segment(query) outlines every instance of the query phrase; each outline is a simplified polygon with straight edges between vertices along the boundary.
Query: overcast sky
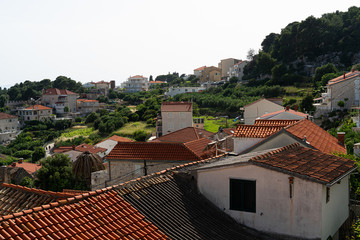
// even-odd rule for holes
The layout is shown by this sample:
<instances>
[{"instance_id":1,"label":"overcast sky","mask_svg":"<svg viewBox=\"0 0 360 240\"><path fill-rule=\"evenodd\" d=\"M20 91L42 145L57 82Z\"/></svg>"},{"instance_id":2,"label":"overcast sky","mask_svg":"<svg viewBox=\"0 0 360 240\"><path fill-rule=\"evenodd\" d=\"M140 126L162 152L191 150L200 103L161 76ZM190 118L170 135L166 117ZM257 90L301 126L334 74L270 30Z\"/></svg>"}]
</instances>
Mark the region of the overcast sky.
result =
<instances>
[{"instance_id":1,"label":"overcast sky","mask_svg":"<svg viewBox=\"0 0 360 240\"><path fill-rule=\"evenodd\" d=\"M0 0L0 87L8 87L26 80L37 81L47 78L53 80L60 74L84 83L90 81L115 80L117 85L134 75L155 76L170 72L193 73L193 69L205 65L216 66L220 59L231 58L245 59L249 48L259 50L264 37L272 32L279 33L288 23L305 20L310 15L318 17L327 12L346 11L350 6L360 6L359 0L304 0L300 1L280 0L252 0L248 1L232 0L215 1L210 0L81 0Z\"/></svg>"}]
</instances>

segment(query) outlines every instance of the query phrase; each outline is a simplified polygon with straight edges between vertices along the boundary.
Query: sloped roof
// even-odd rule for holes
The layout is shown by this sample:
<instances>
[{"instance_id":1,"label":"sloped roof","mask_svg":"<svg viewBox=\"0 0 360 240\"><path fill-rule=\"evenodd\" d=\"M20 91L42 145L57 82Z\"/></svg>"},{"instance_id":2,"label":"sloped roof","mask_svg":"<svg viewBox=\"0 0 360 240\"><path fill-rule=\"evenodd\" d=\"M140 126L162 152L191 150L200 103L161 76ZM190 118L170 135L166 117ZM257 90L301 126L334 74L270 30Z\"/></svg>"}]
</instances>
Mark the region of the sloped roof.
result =
<instances>
[{"instance_id":1,"label":"sloped roof","mask_svg":"<svg viewBox=\"0 0 360 240\"><path fill-rule=\"evenodd\" d=\"M149 221L133 207L121 197L116 190L110 187L110 188L87 193L30 209L9 215L0 217L0 238L3 239L69 239L161 239L168 239L168 237Z\"/></svg>"},{"instance_id":2,"label":"sloped roof","mask_svg":"<svg viewBox=\"0 0 360 240\"><path fill-rule=\"evenodd\" d=\"M41 105L35 105L25 108L27 110L52 110L52 108Z\"/></svg>"},{"instance_id":3,"label":"sloped roof","mask_svg":"<svg viewBox=\"0 0 360 240\"><path fill-rule=\"evenodd\" d=\"M106 139L105 139L102 141L100 142L108 141L106 140L111 140L119 142L134 142L133 140L123 137L116 135L114 135L110 137Z\"/></svg>"},{"instance_id":4,"label":"sloped roof","mask_svg":"<svg viewBox=\"0 0 360 240\"><path fill-rule=\"evenodd\" d=\"M2 112L0 112L0 119L6 119L15 118L19 118L16 116L12 115Z\"/></svg>"},{"instance_id":5,"label":"sloped roof","mask_svg":"<svg viewBox=\"0 0 360 240\"><path fill-rule=\"evenodd\" d=\"M89 152L95 154L93 153L106 152L107 149L101 147L97 147L92 145L87 144L83 143L85 144L81 144L75 147L75 150L82 152L89 151Z\"/></svg>"},{"instance_id":6,"label":"sloped roof","mask_svg":"<svg viewBox=\"0 0 360 240\"><path fill-rule=\"evenodd\" d=\"M349 72L344 75L346 76L342 75L336 78L329 80L327 85L331 85L342 82L347 80L352 79L356 77L359 77L360 75L360 71L351 71L353 72Z\"/></svg>"},{"instance_id":7,"label":"sloped roof","mask_svg":"<svg viewBox=\"0 0 360 240\"><path fill-rule=\"evenodd\" d=\"M77 102L100 102L98 100L86 99L77 99Z\"/></svg>"},{"instance_id":8,"label":"sloped roof","mask_svg":"<svg viewBox=\"0 0 360 240\"><path fill-rule=\"evenodd\" d=\"M78 94L71 91L64 89L50 88L45 90L45 94L44 92L43 95L76 95Z\"/></svg>"},{"instance_id":9,"label":"sloped roof","mask_svg":"<svg viewBox=\"0 0 360 240\"><path fill-rule=\"evenodd\" d=\"M18 167L22 168L27 171L30 175L32 175L38 170L42 167L41 166L40 164L26 162L20 161L22 162L14 162L10 165L8 166L13 167Z\"/></svg>"},{"instance_id":10,"label":"sloped roof","mask_svg":"<svg viewBox=\"0 0 360 240\"><path fill-rule=\"evenodd\" d=\"M205 158L205 152L201 152L197 149L201 148L204 149L208 143L212 142L204 137L203 139L195 140L187 144L181 143L157 142L119 142L106 157L106 159L133 160L153 160L176 161L197 161Z\"/></svg>"},{"instance_id":11,"label":"sloped roof","mask_svg":"<svg viewBox=\"0 0 360 240\"><path fill-rule=\"evenodd\" d=\"M309 178L309 180L315 181L324 184L332 184L340 178L353 170L357 167L355 162L351 160L329 154L316 150L304 147L301 147L299 143L295 143L273 151L251 158L249 162L253 163L253 164L279 171L283 171L303 177Z\"/></svg>"},{"instance_id":12,"label":"sloped roof","mask_svg":"<svg viewBox=\"0 0 360 240\"><path fill-rule=\"evenodd\" d=\"M200 67L193 70L195 71L198 71L203 70L207 67L205 66Z\"/></svg>"},{"instance_id":13,"label":"sloped roof","mask_svg":"<svg viewBox=\"0 0 360 240\"><path fill-rule=\"evenodd\" d=\"M149 81L149 84L159 84L166 83L164 81Z\"/></svg>"},{"instance_id":14,"label":"sloped roof","mask_svg":"<svg viewBox=\"0 0 360 240\"><path fill-rule=\"evenodd\" d=\"M223 130L226 134L231 135L233 135L235 133L236 129L237 128L224 128Z\"/></svg>"},{"instance_id":15,"label":"sloped roof","mask_svg":"<svg viewBox=\"0 0 360 240\"><path fill-rule=\"evenodd\" d=\"M54 148L53 151L55 153L62 153L67 152L71 150L75 150L75 146L61 146L57 148Z\"/></svg>"},{"instance_id":16,"label":"sloped roof","mask_svg":"<svg viewBox=\"0 0 360 240\"><path fill-rule=\"evenodd\" d=\"M282 100L281 98L261 98L251 103L244 106L245 107L243 108L248 107L261 101L266 100L278 105L282 107L282 106L275 102L279 101L283 101Z\"/></svg>"},{"instance_id":17,"label":"sloped roof","mask_svg":"<svg viewBox=\"0 0 360 240\"><path fill-rule=\"evenodd\" d=\"M259 125L238 125L238 126L235 131L234 136L235 137L255 138L265 138L279 131L283 128L283 126L279 126Z\"/></svg>"},{"instance_id":18,"label":"sloped roof","mask_svg":"<svg viewBox=\"0 0 360 240\"><path fill-rule=\"evenodd\" d=\"M286 120L268 119L256 119L254 123L254 125L271 126L280 126L284 127L295 123L296 122L300 120Z\"/></svg>"},{"instance_id":19,"label":"sloped roof","mask_svg":"<svg viewBox=\"0 0 360 240\"><path fill-rule=\"evenodd\" d=\"M153 142L181 142L183 143L199 139L205 137L210 137L215 134L214 133L207 131L203 129L192 127L188 127L181 129L167 134L157 138L152 141Z\"/></svg>"},{"instance_id":20,"label":"sloped roof","mask_svg":"<svg viewBox=\"0 0 360 240\"><path fill-rule=\"evenodd\" d=\"M163 102L161 105L161 112L192 112L192 103L188 102Z\"/></svg>"},{"instance_id":21,"label":"sloped roof","mask_svg":"<svg viewBox=\"0 0 360 240\"><path fill-rule=\"evenodd\" d=\"M332 152L346 153L345 147L339 144L338 139L334 137L329 133L311 121L306 119L297 122L284 128L285 130L302 141L306 136L306 141L312 146L317 149L325 153L334 153Z\"/></svg>"},{"instance_id":22,"label":"sloped roof","mask_svg":"<svg viewBox=\"0 0 360 240\"><path fill-rule=\"evenodd\" d=\"M299 116L305 118L309 117L308 116L308 114L300 112L290 109L289 110L283 109L284 110L280 110L275 112L265 114L260 117L261 118L266 118L274 116L285 112L288 113Z\"/></svg>"},{"instance_id":23,"label":"sloped roof","mask_svg":"<svg viewBox=\"0 0 360 240\"><path fill-rule=\"evenodd\" d=\"M129 78L146 78L144 76L140 75L136 75L131 77Z\"/></svg>"},{"instance_id":24,"label":"sloped roof","mask_svg":"<svg viewBox=\"0 0 360 240\"><path fill-rule=\"evenodd\" d=\"M30 188L12 184L2 183L0 190L0 216L11 214L35 207L42 206L40 205L48 204L57 200L66 198L74 196L76 194L67 193L46 191L38 189Z\"/></svg>"}]
</instances>

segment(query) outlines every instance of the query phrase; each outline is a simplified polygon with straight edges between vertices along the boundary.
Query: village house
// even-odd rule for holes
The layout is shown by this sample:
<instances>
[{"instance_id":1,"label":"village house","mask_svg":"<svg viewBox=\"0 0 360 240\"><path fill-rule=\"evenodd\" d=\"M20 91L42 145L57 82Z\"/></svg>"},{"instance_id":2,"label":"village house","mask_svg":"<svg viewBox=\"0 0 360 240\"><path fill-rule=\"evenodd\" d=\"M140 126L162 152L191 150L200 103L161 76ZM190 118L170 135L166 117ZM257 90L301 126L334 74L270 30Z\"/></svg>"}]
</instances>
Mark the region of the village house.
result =
<instances>
[{"instance_id":1,"label":"village house","mask_svg":"<svg viewBox=\"0 0 360 240\"><path fill-rule=\"evenodd\" d=\"M187 93L191 93L204 91L207 88L203 87L175 87L173 86L169 88L167 92L165 92L165 95L168 96L173 97L178 94Z\"/></svg>"},{"instance_id":2,"label":"village house","mask_svg":"<svg viewBox=\"0 0 360 240\"><path fill-rule=\"evenodd\" d=\"M54 109L55 109L57 115L61 115L66 113L67 109L69 113L76 113L77 111L77 104L76 100L78 96L77 93L75 93L65 89L50 88L43 91L42 98L41 100L43 104Z\"/></svg>"},{"instance_id":3,"label":"village house","mask_svg":"<svg viewBox=\"0 0 360 240\"><path fill-rule=\"evenodd\" d=\"M232 77L236 77L240 80L242 80L242 78L244 75L243 70L244 72L244 68L248 63L248 61L242 61L240 60L239 62L234 64L234 65L230 67L227 73L228 80L229 79Z\"/></svg>"},{"instance_id":4,"label":"village house","mask_svg":"<svg viewBox=\"0 0 360 240\"><path fill-rule=\"evenodd\" d=\"M200 83L209 82L209 83L213 82L217 82L221 81L221 69L213 66L209 66L211 67L205 67L205 68L201 70Z\"/></svg>"},{"instance_id":5,"label":"village house","mask_svg":"<svg viewBox=\"0 0 360 240\"><path fill-rule=\"evenodd\" d=\"M19 122L18 121L18 117L13 115L8 114L3 112L0 112L0 144L6 143L10 141L11 140L15 139L16 135L20 130Z\"/></svg>"},{"instance_id":6,"label":"village house","mask_svg":"<svg viewBox=\"0 0 360 240\"><path fill-rule=\"evenodd\" d=\"M101 105L98 100L84 99L77 99L77 110L80 114L81 116L85 116L93 112L95 112L99 110L101 106Z\"/></svg>"},{"instance_id":7,"label":"village house","mask_svg":"<svg viewBox=\"0 0 360 240\"><path fill-rule=\"evenodd\" d=\"M201 75L202 77L202 72L206 67L207 66L204 66L197 68L192 71L194 71L194 75L198 78L200 79Z\"/></svg>"},{"instance_id":8,"label":"village house","mask_svg":"<svg viewBox=\"0 0 360 240\"><path fill-rule=\"evenodd\" d=\"M211 157L216 153L211 149L205 149L210 142L212 141L205 138L200 138L200 139L184 143L174 142L119 142L105 158L108 164L109 177L108 186L117 183L122 182L139 177L160 171L167 168L174 167L181 164L197 161Z\"/></svg>"},{"instance_id":9,"label":"village house","mask_svg":"<svg viewBox=\"0 0 360 240\"><path fill-rule=\"evenodd\" d=\"M195 140L201 139L202 138L207 138L209 139L215 134L206 130L194 127L186 127L159 137L151 141L152 142L179 142L183 143L188 142Z\"/></svg>"},{"instance_id":10,"label":"village house","mask_svg":"<svg viewBox=\"0 0 360 240\"><path fill-rule=\"evenodd\" d=\"M164 81L149 81L149 89L153 89L154 88L158 85L163 84L168 82Z\"/></svg>"},{"instance_id":11,"label":"village house","mask_svg":"<svg viewBox=\"0 0 360 240\"><path fill-rule=\"evenodd\" d=\"M144 91L148 91L149 87L149 83L148 78L145 77L140 75L136 75L136 76L129 77L127 81L123 82L121 85L122 88L125 89L125 92L135 92Z\"/></svg>"},{"instance_id":12,"label":"village house","mask_svg":"<svg viewBox=\"0 0 360 240\"><path fill-rule=\"evenodd\" d=\"M0 168L0 183L8 183L21 184L22 180L26 177L33 179L34 179L35 173L41 168L41 164L25 162L21 159L20 158L17 162L13 162L13 163L7 166L4 166Z\"/></svg>"},{"instance_id":13,"label":"village house","mask_svg":"<svg viewBox=\"0 0 360 240\"><path fill-rule=\"evenodd\" d=\"M285 146L289 144L298 142L302 146L316 149L329 154L336 152L346 154L346 150L344 146L344 134L339 134L337 139L311 121L306 119L302 120L256 120L255 125L239 125L234 134L234 152L242 154L245 153L281 147Z\"/></svg>"},{"instance_id":14,"label":"village house","mask_svg":"<svg viewBox=\"0 0 360 240\"><path fill-rule=\"evenodd\" d=\"M22 108L18 109L18 115L20 120L20 124L23 125L24 125L25 121L44 121L53 119L52 112L52 108L36 104L38 105L34 105L24 108Z\"/></svg>"},{"instance_id":15,"label":"village house","mask_svg":"<svg viewBox=\"0 0 360 240\"><path fill-rule=\"evenodd\" d=\"M63 146L56 148L52 149L54 154L61 153L69 156L71 160L71 162L75 162L78 156L82 153L87 151L93 154L97 154L99 157L104 158L106 154L107 150L107 149L100 147L87 144L84 143L77 146Z\"/></svg>"},{"instance_id":16,"label":"village house","mask_svg":"<svg viewBox=\"0 0 360 240\"><path fill-rule=\"evenodd\" d=\"M102 148L106 149L105 156L116 146L118 142L134 142L133 140L123 137L115 135L114 135L110 137L106 139L105 139L100 142L96 144L95 143L95 147Z\"/></svg>"},{"instance_id":17,"label":"village house","mask_svg":"<svg viewBox=\"0 0 360 240\"><path fill-rule=\"evenodd\" d=\"M238 222L254 229L285 239L320 239L325 240L331 237L337 238L339 229L349 216L349 174L357 168L355 162L347 159L324 153L320 151L300 146L299 142L279 149L256 152L232 157L206 165L194 170L198 189L203 195L219 208Z\"/></svg>"},{"instance_id":18,"label":"village house","mask_svg":"<svg viewBox=\"0 0 360 240\"><path fill-rule=\"evenodd\" d=\"M159 116L156 123L157 128L156 131L156 136L159 137L186 127L193 127L192 108L192 103L186 102L163 102L161 106L161 119Z\"/></svg>"},{"instance_id":19,"label":"village house","mask_svg":"<svg viewBox=\"0 0 360 240\"><path fill-rule=\"evenodd\" d=\"M323 95L319 98L313 100L315 100L316 113L315 111L314 117L318 117L331 111L342 108L349 109L352 107L359 107L360 89L360 71L351 70L353 71L346 73L342 75L329 81L326 86L326 92L321 94ZM344 107L339 106L338 104L341 100L344 104Z\"/></svg>"},{"instance_id":20,"label":"village house","mask_svg":"<svg viewBox=\"0 0 360 240\"><path fill-rule=\"evenodd\" d=\"M265 114L282 110L285 108L282 105L282 99L277 99L279 98L270 99L262 98L249 104L240 109L244 111L244 123L247 124L254 124L255 120Z\"/></svg>"},{"instance_id":21,"label":"village house","mask_svg":"<svg viewBox=\"0 0 360 240\"><path fill-rule=\"evenodd\" d=\"M218 64L218 68L220 69L221 73L221 79L227 80L229 77L230 68L234 66L236 64L240 62L241 62L241 60L232 58L228 58L226 59L222 59Z\"/></svg>"}]
</instances>

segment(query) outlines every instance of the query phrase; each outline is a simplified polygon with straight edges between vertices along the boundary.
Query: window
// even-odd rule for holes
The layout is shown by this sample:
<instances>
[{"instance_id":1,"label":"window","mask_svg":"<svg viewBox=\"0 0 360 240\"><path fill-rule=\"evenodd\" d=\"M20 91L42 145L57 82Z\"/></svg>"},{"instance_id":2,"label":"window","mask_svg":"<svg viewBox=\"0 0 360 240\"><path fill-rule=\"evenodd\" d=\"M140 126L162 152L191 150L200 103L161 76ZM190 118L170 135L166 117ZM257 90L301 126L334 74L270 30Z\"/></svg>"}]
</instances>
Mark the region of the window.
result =
<instances>
[{"instance_id":1,"label":"window","mask_svg":"<svg viewBox=\"0 0 360 240\"><path fill-rule=\"evenodd\" d=\"M330 188L328 187L326 187L326 203L328 203L330 199Z\"/></svg>"},{"instance_id":2,"label":"window","mask_svg":"<svg viewBox=\"0 0 360 240\"><path fill-rule=\"evenodd\" d=\"M248 180L230 179L230 210L233 210L249 212L256 212L256 183L257 182Z\"/></svg>"}]
</instances>

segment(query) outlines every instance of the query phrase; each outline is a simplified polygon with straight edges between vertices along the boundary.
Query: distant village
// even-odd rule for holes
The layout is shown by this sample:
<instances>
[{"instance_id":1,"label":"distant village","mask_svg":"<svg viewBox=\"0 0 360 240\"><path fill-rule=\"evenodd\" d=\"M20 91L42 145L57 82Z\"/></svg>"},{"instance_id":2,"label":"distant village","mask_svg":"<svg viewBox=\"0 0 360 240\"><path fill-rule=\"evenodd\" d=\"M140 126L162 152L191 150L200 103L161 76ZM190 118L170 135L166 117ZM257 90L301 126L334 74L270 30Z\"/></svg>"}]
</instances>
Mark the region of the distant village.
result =
<instances>
[{"instance_id":1,"label":"distant village","mask_svg":"<svg viewBox=\"0 0 360 240\"><path fill-rule=\"evenodd\" d=\"M301 112L283 105L283 99L263 97L239 109L239 123L234 127L220 128L215 132L205 130L206 119L193 115L194 102L162 101L160 111L155 120L155 132L144 141L138 141L114 134L94 144L83 142L77 145L55 147L50 141L43 146L47 157L63 154L68 156L73 166L89 170L84 177L90 190L65 189L59 192L38 189L20 185L24 178L36 179L36 174L42 167L41 161L34 164L21 158L7 166L0 167L0 180L2 184L0 191L0 239L211 239L343 239L345 230L351 225L352 214L359 210L350 204L350 178L357 173L357 162L345 157L348 153L345 144L345 133L339 131L336 138L318 125L316 119L336 109L349 109L359 105L360 72L353 70L329 81L320 97L314 100L315 113ZM85 83L88 93L79 94L66 89L51 88L43 89L41 97L28 102L16 101L7 102L9 113L0 112L0 143L5 146L12 142L29 121L58 121L67 120L72 121L103 109L115 111L105 103L98 101L99 97L109 95L110 90L131 93L151 90L165 81L152 81L141 75L133 75L119 86L112 80ZM223 85L235 76L241 84L246 61L231 58L221 60L217 66L195 68L193 73L199 80L198 87L168 86L164 95L169 98L181 93L195 93ZM353 150L356 157L359 153L360 145L355 144ZM353 117L357 129L360 125L358 117ZM339 101L344 101L344 106L339 106ZM114 104L125 104L120 101Z\"/></svg>"}]
</instances>

